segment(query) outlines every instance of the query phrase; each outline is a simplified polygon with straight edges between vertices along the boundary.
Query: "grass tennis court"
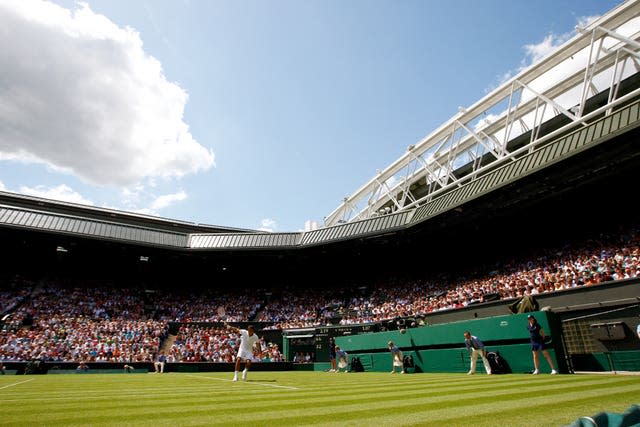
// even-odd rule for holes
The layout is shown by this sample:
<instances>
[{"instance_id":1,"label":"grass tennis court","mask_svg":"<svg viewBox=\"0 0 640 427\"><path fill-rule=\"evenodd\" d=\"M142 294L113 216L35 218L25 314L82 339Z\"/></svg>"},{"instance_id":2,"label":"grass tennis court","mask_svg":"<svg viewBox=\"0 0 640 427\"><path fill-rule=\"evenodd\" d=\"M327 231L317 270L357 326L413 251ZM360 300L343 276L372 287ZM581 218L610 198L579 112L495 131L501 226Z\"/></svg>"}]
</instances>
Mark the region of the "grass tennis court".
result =
<instances>
[{"instance_id":1,"label":"grass tennis court","mask_svg":"<svg viewBox=\"0 0 640 427\"><path fill-rule=\"evenodd\" d=\"M249 381L232 383L232 373L104 374L83 374L18 376L10 375L0 376L0 426L201 426L218 425L293 426L309 425L344 426L401 425L406 426L558 426L570 424L579 417L603 411L622 412L632 404L640 402L640 375L509 375L419 374L393 375L386 373L270 372L250 372Z\"/></svg>"}]
</instances>

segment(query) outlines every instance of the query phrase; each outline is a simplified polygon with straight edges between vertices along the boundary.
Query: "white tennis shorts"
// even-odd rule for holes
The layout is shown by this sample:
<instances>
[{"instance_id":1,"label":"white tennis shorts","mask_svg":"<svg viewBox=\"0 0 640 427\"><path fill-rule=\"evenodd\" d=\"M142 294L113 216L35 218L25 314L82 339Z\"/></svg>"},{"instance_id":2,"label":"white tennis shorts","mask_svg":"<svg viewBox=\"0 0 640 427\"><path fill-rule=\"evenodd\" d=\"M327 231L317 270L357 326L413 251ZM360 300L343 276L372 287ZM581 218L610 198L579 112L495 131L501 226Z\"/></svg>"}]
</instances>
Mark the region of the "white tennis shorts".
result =
<instances>
[{"instance_id":1,"label":"white tennis shorts","mask_svg":"<svg viewBox=\"0 0 640 427\"><path fill-rule=\"evenodd\" d=\"M254 357L252 352L251 351L247 351L243 349L239 349L237 356L237 358L239 358L242 360L253 360Z\"/></svg>"}]
</instances>

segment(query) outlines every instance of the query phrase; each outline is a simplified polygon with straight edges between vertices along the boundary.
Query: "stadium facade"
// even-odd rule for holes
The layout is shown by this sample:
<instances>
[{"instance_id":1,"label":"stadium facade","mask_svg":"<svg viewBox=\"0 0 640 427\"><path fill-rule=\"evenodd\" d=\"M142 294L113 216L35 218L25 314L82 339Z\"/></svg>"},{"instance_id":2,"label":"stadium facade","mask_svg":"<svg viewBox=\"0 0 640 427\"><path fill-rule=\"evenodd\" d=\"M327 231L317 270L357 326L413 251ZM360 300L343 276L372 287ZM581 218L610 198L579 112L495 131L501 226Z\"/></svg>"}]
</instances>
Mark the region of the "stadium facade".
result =
<instances>
[{"instance_id":1,"label":"stadium facade","mask_svg":"<svg viewBox=\"0 0 640 427\"><path fill-rule=\"evenodd\" d=\"M325 226L313 231L277 233L191 223L0 192L0 226L2 266L6 274L100 275L152 287L225 287L262 288L285 285L320 288L365 287L378 280L437 271L465 270L533 248L550 247L573 238L637 222L638 215L631 207L637 193L640 152L640 1L627 1L595 21L553 53L510 79L478 102L461 111L422 140L408 147L407 152L350 196L325 218ZM638 306L627 286L613 286L606 296L610 308ZM429 314L433 323L470 315L469 309L458 312ZM487 303L486 308L474 307L473 317L492 316L498 303ZM562 307L581 306L580 310L591 310L579 292L573 304L563 300ZM553 309L560 312L561 304L548 300ZM632 314L623 318L630 329ZM576 313L565 309L567 319Z\"/></svg>"}]
</instances>

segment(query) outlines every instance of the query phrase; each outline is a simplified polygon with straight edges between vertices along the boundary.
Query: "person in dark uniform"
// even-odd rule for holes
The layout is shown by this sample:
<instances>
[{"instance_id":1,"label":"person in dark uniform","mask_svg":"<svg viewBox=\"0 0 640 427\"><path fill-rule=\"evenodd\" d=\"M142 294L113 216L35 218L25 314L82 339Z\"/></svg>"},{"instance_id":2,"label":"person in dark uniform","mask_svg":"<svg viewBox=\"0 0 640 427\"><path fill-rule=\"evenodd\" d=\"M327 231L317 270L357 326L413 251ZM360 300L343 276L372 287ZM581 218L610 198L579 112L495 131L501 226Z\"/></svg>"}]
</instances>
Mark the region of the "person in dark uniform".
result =
<instances>
[{"instance_id":1,"label":"person in dark uniform","mask_svg":"<svg viewBox=\"0 0 640 427\"><path fill-rule=\"evenodd\" d=\"M329 372L336 372L337 368L336 367L336 356L335 343L333 337L329 337L329 357L331 365L331 368Z\"/></svg>"},{"instance_id":2,"label":"person in dark uniform","mask_svg":"<svg viewBox=\"0 0 640 427\"><path fill-rule=\"evenodd\" d=\"M553 362L546 348L544 330L533 315L528 315L528 325L527 327L530 333L530 338L532 347L532 351L534 366L533 374L539 374L539 353L541 350L548 363L551 368L551 375L558 374L554 367Z\"/></svg>"}]
</instances>

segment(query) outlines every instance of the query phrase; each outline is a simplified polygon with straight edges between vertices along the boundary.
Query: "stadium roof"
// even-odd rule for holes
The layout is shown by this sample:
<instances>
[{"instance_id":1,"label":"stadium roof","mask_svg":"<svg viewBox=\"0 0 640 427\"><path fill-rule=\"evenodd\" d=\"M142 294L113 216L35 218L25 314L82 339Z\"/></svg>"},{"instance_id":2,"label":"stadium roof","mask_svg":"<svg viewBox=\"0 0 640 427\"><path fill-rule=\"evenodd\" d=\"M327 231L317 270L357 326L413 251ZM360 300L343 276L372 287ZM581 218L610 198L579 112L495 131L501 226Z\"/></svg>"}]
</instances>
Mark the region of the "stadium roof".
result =
<instances>
[{"instance_id":1,"label":"stadium roof","mask_svg":"<svg viewBox=\"0 0 640 427\"><path fill-rule=\"evenodd\" d=\"M526 70L440 127L350 197L325 220L326 227L306 232L274 233L193 223L109 209L62 202L0 191L0 228L24 230L189 251L242 250L284 250L326 245L331 243L376 238L403 233L411 234L425 229L450 226L452 218L473 220L479 211L489 216L515 206L542 202L546 198L576 190L588 183L611 178L620 182L637 182L640 148L634 143L640 119L640 1L624 3L596 21L550 56ZM570 71L558 76L555 71L569 67Z\"/></svg>"},{"instance_id":2,"label":"stadium roof","mask_svg":"<svg viewBox=\"0 0 640 427\"><path fill-rule=\"evenodd\" d=\"M619 91L621 81L637 72L640 53L640 1L630 1L623 3L584 28L577 28L578 34L549 55L504 83L472 106L465 108L418 143L409 146L406 153L375 176L350 196L344 198L343 203L325 218L326 225L359 220L390 212L396 212L427 206L444 193L463 186L494 169L516 161L518 157L534 150L554 137L589 125L591 119L625 102L639 93L636 87L631 93L623 94ZM589 107L587 100L598 93L606 93L604 102ZM554 118L558 119L552 132L544 131L544 125Z\"/></svg>"},{"instance_id":3,"label":"stadium roof","mask_svg":"<svg viewBox=\"0 0 640 427\"><path fill-rule=\"evenodd\" d=\"M640 147L634 143L640 120L640 72L625 80L620 90L626 103L621 103L608 113L600 105L607 93L601 93L591 98L586 104L592 111L584 116L582 121L568 131L563 121L553 118L540 127L539 134L554 135L538 146L514 150L520 154L453 186L421 206L378 215L363 220L346 222L312 231L291 233L271 233L201 225L117 211L0 192L0 227L7 227L90 238L186 250L229 250L258 249L277 250L322 245L335 242L386 235L419 228L446 213L458 214L473 203L484 203L480 210L487 213L533 199L541 200L555 192L560 194L596 178L601 180L613 174L635 173L640 157ZM619 180L632 181L629 177L620 175ZM539 176L546 176L547 185L539 180ZM556 188L557 184L562 184L562 192ZM519 143L517 137L511 144Z\"/></svg>"}]
</instances>

